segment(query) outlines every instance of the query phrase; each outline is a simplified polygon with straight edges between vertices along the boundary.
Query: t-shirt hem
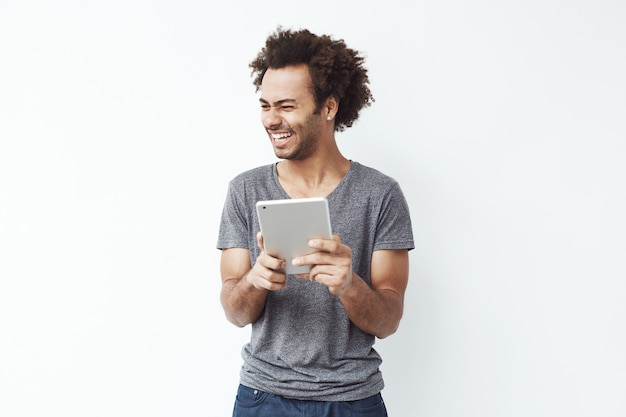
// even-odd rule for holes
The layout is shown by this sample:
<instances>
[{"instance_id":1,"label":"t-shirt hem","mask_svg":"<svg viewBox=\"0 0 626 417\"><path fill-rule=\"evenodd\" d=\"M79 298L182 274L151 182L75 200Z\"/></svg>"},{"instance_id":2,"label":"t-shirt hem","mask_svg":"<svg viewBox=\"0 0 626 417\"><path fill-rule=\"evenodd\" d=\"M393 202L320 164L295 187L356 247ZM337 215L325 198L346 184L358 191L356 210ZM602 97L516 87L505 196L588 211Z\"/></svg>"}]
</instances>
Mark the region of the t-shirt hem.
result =
<instances>
[{"instance_id":1,"label":"t-shirt hem","mask_svg":"<svg viewBox=\"0 0 626 417\"><path fill-rule=\"evenodd\" d=\"M411 241L398 241L394 242L381 242L376 244L373 249L374 251L379 250L387 250L404 249L411 250L415 248L415 244Z\"/></svg>"},{"instance_id":2,"label":"t-shirt hem","mask_svg":"<svg viewBox=\"0 0 626 417\"><path fill-rule=\"evenodd\" d=\"M351 387L340 387L327 389L328 391L335 390L341 390L341 392L331 392L323 393L313 390L308 390L288 389L277 387L265 387L255 382L242 377L240 381L240 384L250 388L262 391L285 398L309 401L355 401L370 397L379 393L384 389L384 382L381 378L378 382L355 389ZM344 391L343 389L350 389Z\"/></svg>"}]
</instances>

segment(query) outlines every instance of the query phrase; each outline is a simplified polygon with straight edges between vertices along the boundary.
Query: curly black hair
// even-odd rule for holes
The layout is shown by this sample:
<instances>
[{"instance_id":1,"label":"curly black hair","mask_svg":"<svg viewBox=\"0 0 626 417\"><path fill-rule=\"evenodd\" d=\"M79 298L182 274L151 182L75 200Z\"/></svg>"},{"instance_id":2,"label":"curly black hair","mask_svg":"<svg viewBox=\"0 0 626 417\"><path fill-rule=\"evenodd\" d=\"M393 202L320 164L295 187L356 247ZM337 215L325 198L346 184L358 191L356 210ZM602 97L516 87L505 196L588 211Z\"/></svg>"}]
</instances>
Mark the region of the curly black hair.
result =
<instances>
[{"instance_id":1,"label":"curly black hair","mask_svg":"<svg viewBox=\"0 0 626 417\"><path fill-rule=\"evenodd\" d=\"M265 46L250 64L254 78L253 83L259 92L264 75L269 68L278 69L293 65L306 64L309 69L313 84L313 89L317 106L316 112L320 111L322 105L328 97L333 96L339 103L338 111L335 117L335 131L344 131L346 127L351 127L358 118L360 110L364 107L368 107L375 101L370 91L367 70L364 66L364 58L356 51L347 47L343 40L335 40L327 35L318 36L305 29L297 31L288 30L278 27L276 31L267 38Z\"/></svg>"}]
</instances>

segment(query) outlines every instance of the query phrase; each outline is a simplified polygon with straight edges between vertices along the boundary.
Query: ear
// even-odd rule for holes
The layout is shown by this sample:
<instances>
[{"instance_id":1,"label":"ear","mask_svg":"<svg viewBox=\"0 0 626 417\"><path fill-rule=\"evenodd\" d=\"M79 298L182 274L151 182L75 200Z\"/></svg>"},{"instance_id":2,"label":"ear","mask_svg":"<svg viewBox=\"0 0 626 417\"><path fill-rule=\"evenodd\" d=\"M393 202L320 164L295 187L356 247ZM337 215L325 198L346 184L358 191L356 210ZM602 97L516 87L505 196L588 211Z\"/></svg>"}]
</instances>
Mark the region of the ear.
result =
<instances>
[{"instance_id":1,"label":"ear","mask_svg":"<svg viewBox=\"0 0 626 417\"><path fill-rule=\"evenodd\" d=\"M334 96L331 96L326 99L323 108L324 113L323 113L328 121L333 120L338 110L339 103Z\"/></svg>"}]
</instances>

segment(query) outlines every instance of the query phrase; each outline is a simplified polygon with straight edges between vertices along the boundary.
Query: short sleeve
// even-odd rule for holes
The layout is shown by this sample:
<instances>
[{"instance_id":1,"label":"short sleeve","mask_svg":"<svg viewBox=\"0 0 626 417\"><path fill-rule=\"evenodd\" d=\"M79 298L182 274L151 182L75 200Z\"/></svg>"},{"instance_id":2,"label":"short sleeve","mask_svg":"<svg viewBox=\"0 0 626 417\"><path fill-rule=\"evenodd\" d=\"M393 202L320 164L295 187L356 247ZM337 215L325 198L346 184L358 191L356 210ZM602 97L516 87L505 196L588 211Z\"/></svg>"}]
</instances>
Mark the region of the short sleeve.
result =
<instances>
[{"instance_id":1,"label":"short sleeve","mask_svg":"<svg viewBox=\"0 0 626 417\"><path fill-rule=\"evenodd\" d=\"M414 249L414 243L411 219L408 204L398 182L388 192L382 202L382 205L378 220L374 248L374 250L391 249L406 249L410 250Z\"/></svg>"},{"instance_id":2,"label":"short sleeve","mask_svg":"<svg viewBox=\"0 0 626 417\"><path fill-rule=\"evenodd\" d=\"M237 182L234 180L229 183L228 190L222 213L218 237L217 249L222 249L238 247L248 249L248 231L249 227L245 208L244 199L242 195L243 190L238 190Z\"/></svg>"}]
</instances>

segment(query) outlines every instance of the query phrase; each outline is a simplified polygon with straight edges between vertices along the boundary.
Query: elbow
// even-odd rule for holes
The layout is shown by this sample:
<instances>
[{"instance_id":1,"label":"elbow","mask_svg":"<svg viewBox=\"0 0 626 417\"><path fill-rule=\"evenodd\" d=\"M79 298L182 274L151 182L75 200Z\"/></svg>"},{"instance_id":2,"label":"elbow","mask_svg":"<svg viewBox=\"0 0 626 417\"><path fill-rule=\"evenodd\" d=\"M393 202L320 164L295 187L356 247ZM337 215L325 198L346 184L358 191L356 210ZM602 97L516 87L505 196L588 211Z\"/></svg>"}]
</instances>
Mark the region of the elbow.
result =
<instances>
[{"instance_id":1,"label":"elbow","mask_svg":"<svg viewBox=\"0 0 626 417\"><path fill-rule=\"evenodd\" d=\"M222 305L225 316L228 321L237 327L242 328L248 325L253 323L258 317L251 312L245 309L239 308L236 306L231 305L223 300Z\"/></svg>"},{"instance_id":2,"label":"elbow","mask_svg":"<svg viewBox=\"0 0 626 417\"><path fill-rule=\"evenodd\" d=\"M254 323L256 321L257 321L259 316L245 311L238 311L230 312L226 311L226 317L228 321L237 327L242 328Z\"/></svg>"},{"instance_id":3,"label":"elbow","mask_svg":"<svg viewBox=\"0 0 626 417\"><path fill-rule=\"evenodd\" d=\"M226 317L228 321L237 327L242 328L251 323L249 321L243 320L235 315L230 314L226 313Z\"/></svg>"},{"instance_id":4,"label":"elbow","mask_svg":"<svg viewBox=\"0 0 626 417\"><path fill-rule=\"evenodd\" d=\"M386 338L394 334L398 330L403 314L404 306L403 297L394 291L385 291L380 295L383 296L386 302L383 309L379 312L379 318L377 321L376 331L373 333L377 338L382 339Z\"/></svg>"},{"instance_id":5,"label":"elbow","mask_svg":"<svg viewBox=\"0 0 626 417\"><path fill-rule=\"evenodd\" d=\"M222 307L226 318L228 322L229 322L237 327L241 328L245 327L248 323L244 320L242 318L240 314L237 314L237 311L229 306L226 299L222 296Z\"/></svg>"},{"instance_id":6,"label":"elbow","mask_svg":"<svg viewBox=\"0 0 626 417\"><path fill-rule=\"evenodd\" d=\"M398 323L393 326L383 329L376 334L374 335L379 339L384 339L392 335L397 331L399 327L399 323Z\"/></svg>"},{"instance_id":7,"label":"elbow","mask_svg":"<svg viewBox=\"0 0 626 417\"><path fill-rule=\"evenodd\" d=\"M234 308L229 307L226 303L222 302L223 309L226 318L229 322L237 327L242 328L251 323L251 322L248 318L241 314L241 312Z\"/></svg>"},{"instance_id":8,"label":"elbow","mask_svg":"<svg viewBox=\"0 0 626 417\"><path fill-rule=\"evenodd\" d=\"M396 333L399 327L402 316L402 309L401 309L395 313L390 315L392 317L388 317L388 320L381 322L377 332L374 335L379 339L384 339Z\"/></svg>"}]
</instances>

